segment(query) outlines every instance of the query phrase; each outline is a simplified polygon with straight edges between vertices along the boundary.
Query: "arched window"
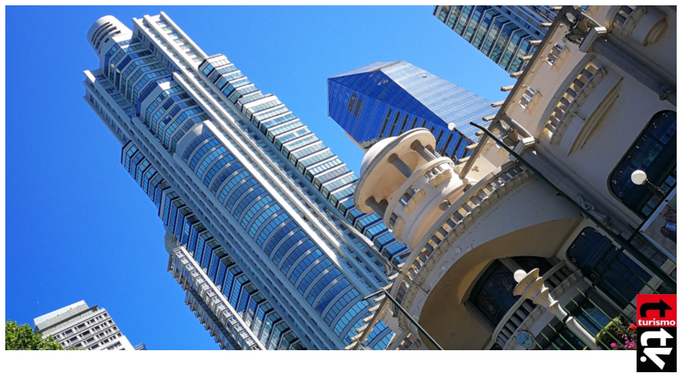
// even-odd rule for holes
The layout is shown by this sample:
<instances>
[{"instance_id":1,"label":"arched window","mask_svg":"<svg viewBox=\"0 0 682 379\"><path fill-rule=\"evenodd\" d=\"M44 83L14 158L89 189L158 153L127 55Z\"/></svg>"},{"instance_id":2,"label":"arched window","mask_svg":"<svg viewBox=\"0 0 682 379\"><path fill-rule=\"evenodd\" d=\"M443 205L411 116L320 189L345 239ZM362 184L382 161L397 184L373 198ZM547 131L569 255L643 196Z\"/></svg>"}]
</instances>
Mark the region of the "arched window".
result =
<instances>
[{"instance_id":1,"label":"arched window","mask_svg":"<svg viewBox=\"0 0 682 379\"><path fill-rule=\"evenodd\" d=\"M495 261L485 272L476 284L476 286L472 292L471 301L490 321L495 326L500 322L508 310L512 307L516 300L512 295L512 291L516 284L513 278L513 273L499 261Z\"/></svg>"},{"instance_id":2,"label":"arched window","mask_svg":"<svg viewBox=\"0 0 682 379\"><path fill-rule=\"evenodd\" d=\"M668 192L676 185L676 111L663 111L654 115L647 125L645 129L610 175L609 186L613 194L632 210L645 217L649 216L657 207L663 199L657 192L648 186L637 186L630 179L632 172L638 169L646 172L650 182Z\"/></svg>"},{"instance_id":3,"label":"arched window","mask_svg":"<svg viewBox=\"0 0 682 379\"><path fill-rule=\"evenodd\" d=\"M469 300L476 308L484 316L488 319L493 327L497 326L504 316L520 298L512 294L514 288L517 284L513 277L513 271L520 268L528 272L534 268L539 268L541 275L547 272L553 265L546 259L537 257L515 257L510 259L496 260L488 267L477 282L472 290Z\"/></svg>"}]
</instances>

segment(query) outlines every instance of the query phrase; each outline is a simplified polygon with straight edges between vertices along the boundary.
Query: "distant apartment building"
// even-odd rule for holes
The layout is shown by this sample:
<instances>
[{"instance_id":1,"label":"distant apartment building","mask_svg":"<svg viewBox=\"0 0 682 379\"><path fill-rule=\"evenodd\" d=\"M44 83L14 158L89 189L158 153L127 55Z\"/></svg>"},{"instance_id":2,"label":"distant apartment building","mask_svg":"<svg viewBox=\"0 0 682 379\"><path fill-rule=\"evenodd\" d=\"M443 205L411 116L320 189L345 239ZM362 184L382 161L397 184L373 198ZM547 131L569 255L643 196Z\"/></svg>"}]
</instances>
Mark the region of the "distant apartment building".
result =
<instances>
[{"instance_id":1,"label":"distant apartment building","mask_svg":"<svg viewBox=\"0 0 682 379\"><path fill-rule=\"evenodd\" d=\"M106 310L95 305L90 307L84 301L80 301L38 317L34 319L35 332L41 334L44 338L51 336L55 338L63 348L70 348L86 350L137 350L122 333Z\"/></svg>"},{"instance_id":2,"label":"distant apartment building","mask_svg":"<svg viewBox=\"0 0 682 379\"><path fill-rule=\"evenodd\" d=\"M433 15L484 54L506 71L512 73L522 70L525 66L525 61L521 58L531 55L535 50L535 46L531 45L531 40L541 40L547 30L540 25L544 23L552 23L555 13L551 11L548 6L464 6L444 5L435 7Z\"/></svg>"},{"instance_id":3,"label":"distant apartment building","mask_svg":"<svg viewBox=\"0 0 682 379\"><path fill-rule=\"evenodd\" d=\"M377 62L328 78L328 115L340 125L356 144L366 151L377 142L384 138L399 135L414 128L427 128L436 136L435 150L454 159L462 159L469 155L471 150L469 146L478 138L475 134L476 130L468 124L472 121L487 125L481 118L494 115L497 111L491 107L491 101L404 61Z\"/></svg>"}]
</instances>

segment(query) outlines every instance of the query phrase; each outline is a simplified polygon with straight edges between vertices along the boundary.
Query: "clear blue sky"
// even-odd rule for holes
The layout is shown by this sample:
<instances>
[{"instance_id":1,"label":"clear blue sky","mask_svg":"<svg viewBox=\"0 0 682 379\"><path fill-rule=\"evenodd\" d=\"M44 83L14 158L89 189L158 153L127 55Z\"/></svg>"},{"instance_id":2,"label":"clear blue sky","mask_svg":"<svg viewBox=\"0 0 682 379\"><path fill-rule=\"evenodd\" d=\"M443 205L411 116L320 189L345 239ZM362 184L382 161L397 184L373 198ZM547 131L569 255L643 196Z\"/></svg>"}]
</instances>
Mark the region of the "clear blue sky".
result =
<instances>
[{"instance_id":1,"label":"clear blue sky","mask_svg":"<svg viewBox=\"0 0 682 379\"><path fill-rule=\"evenodd\" d=\"M433 7L149 7L6 7L6 318L33 326L33 318L80 300L106 308L132 344L145 343L149 349L215 349L219 348L184 303L184 293L166 270L168 257L163 244L164 229L153 205L120 164L121 147L82 99L84 94L82 70L98 68L99 60L85 39L87 31L99 17L112 14L132 29L132 18L164 11L209 55L223 53L265 93L274 93L356 172L363 154L327 115L326 78L377 61L404 60L496 102L505 97L498 89L515 81L432 15Z\"/></svg>"}]
</instances>

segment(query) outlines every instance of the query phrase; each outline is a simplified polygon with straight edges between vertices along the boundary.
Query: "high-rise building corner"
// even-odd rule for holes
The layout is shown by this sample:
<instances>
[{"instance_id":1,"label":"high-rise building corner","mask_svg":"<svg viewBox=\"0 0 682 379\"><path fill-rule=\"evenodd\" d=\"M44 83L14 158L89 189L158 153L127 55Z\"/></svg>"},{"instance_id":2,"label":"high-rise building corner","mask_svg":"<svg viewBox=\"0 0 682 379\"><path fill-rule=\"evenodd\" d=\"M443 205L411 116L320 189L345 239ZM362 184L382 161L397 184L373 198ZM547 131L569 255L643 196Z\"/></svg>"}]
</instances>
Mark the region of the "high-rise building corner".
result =
<instances>
[{"instance_id":1,"label":"high-rise building corner","mask_svg":"<svg viewBox=\"0 0 682 379\"><path fill-rule=\"evenodd\" d=\"M122 333L106 310L95 305L90 307L84 300L75 303L38 317L34 318L34 330L45 338L52 337L64 348L70 348L86 350L137 350Z\"/></svg>"},{"instance_id":2,"label":"high-rise building corner","mask_svg":"<svg viewBox=\"0 0 682 379\"><path fill-rule=\"evenodd\" d=\"M467 6L443 5L434 7L433 15L507 72L512 73L521 71L525 68L528 56L533 54L537 45L530 42L534 40L541 40L546 33L546 27L553 21L556 14L549 6Z\"/></svg>"}]
</instances>

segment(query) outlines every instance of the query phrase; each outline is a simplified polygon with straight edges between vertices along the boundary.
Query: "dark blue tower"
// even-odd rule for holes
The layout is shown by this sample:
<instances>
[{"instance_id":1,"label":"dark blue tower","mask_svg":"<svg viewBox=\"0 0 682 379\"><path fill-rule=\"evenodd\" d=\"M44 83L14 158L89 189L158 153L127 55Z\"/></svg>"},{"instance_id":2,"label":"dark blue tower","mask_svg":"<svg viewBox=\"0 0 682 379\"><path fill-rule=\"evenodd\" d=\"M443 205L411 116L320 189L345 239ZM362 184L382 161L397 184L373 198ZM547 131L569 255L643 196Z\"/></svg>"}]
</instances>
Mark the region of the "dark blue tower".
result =
<instances>
[{"instance_id":1,"label":"dark blue tower","mask_svg":"<svg viewBox=\"0 0 682 379\"><path fill-rule=\"evenodd\" d=\"M436 136L437 145L436 150L442 155L447 155L453 158L462 158L470 154L466 147L476 140L475 129L468 124L472 121L486 125L482 118L496 113L489 100L403 61L376 62L342 74L328 78L328 113L360 147L366 150L380 139L398 135L408 130L421 127L429 129Z\"/></svg>"}]
</instances>

